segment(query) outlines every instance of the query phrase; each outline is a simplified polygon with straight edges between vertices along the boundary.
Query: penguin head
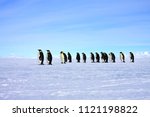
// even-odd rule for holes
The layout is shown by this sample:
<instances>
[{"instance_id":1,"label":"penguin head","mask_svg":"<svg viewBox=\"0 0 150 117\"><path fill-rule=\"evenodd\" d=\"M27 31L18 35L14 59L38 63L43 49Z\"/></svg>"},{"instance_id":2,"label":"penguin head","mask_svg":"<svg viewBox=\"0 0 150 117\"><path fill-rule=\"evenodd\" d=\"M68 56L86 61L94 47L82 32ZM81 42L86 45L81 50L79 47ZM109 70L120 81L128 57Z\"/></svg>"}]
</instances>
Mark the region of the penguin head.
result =
<instances>
[{"instance_id":1,"label":"penguin head","mask_svg":"<svg viewBox=\"0 0 150 117\"><path fill-rule=\"evenodd\" d=\"M43 50L39 49L37 50L40 52Z\"/></svg>"}]
</instances>

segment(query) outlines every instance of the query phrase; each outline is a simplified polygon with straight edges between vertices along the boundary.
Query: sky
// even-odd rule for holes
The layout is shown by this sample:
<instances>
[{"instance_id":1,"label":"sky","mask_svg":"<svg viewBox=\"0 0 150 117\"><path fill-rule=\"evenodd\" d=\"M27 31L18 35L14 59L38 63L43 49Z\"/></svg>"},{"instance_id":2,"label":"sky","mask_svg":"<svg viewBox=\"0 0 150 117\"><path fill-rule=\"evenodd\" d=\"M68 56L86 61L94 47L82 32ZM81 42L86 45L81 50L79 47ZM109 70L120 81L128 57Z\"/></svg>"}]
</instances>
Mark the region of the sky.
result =
<instances>
[{"instance_id":1,"label":"sky","mask_svg":"<svg viewBox=\"0 0 150 117\"><path fill-rule=\"evenodd\" d=\"M150 52L150 0L0 0L0 57L8 57L12 56L25 57L37 57L37 49L42 49L45 54L47 49L51 50L52 54L55 56L59 56L60 51L69 52L75 55L77 51L81 53L83 52L87 53L94 52L101 52L101 51L118 53L121 51L128 53L129 51L136 52Z\"/></svg>"}]
</instances>

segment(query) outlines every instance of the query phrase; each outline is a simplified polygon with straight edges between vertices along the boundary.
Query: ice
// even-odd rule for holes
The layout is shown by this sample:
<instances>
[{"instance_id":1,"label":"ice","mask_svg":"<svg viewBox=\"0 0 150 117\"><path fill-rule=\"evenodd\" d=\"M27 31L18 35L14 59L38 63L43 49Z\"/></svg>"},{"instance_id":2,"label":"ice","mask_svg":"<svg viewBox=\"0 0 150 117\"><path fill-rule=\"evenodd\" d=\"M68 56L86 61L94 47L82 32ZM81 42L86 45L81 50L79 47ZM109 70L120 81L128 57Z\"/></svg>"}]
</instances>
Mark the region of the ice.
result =
<instances>
[{"instance_id":1,"label":"ice","mask_svg":"<svg viewBox=\"0 0 150 117\"><path fill-rule=\"evenodd\" d=\"M116 63L90 63L90 60L87 61L87 63L77 63L73 59L73 63L61 64L58 58L53 58L53 65L47 65L45 61L45 65L39 65L36 59L12 58L0 58L0 99L3 100L23 100L23 99L27 100L31 99L32 100L44 100L42 99L49 100L53 99L56 100L71 100L69 99L78 100L76 99L83 100L92 100L99 99L103 100L105 99L112 100L112 99L116 100L123 99L121 100L136 99L150 99L150 57L140 57L135 59L135 63L130 63L128 59L125 63L121 63L118 59Z\"/></svg>"}]
</instances>

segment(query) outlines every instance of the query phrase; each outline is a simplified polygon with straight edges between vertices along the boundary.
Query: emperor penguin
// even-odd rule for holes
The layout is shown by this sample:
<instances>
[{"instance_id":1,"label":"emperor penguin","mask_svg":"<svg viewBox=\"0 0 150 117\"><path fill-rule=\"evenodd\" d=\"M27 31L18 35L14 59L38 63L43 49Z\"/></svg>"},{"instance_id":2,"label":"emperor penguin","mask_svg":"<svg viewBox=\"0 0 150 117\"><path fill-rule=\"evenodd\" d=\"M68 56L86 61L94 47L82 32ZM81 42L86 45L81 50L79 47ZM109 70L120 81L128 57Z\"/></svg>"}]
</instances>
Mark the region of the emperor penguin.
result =
<instances>
[{"instance_id":1,"label":"emperor penguin","mask_svg":"<svg viewBox=\"0 0 150 117\"><path fill-rule=\"evenodd\" d=\"M104 62L107 63L108 63L108 57L107 53L104 52Z\"/></svg>"},{"instance_id":2,"label":"emperor penguin","mask_svg":"<svg viewBox=\"0 0 150 117\"><path fill-rule=\"evenodd\" d=\"M77 62L80 63L80 55L77 51L76 58Z\"/></svg>"},{"instance_id":3,"label":"emperor penguin","mask_svg":"<svg viewBox=\"0 0 150 117\"><path fill-rule=\"evenodd\" d=\"M68 62L71 63L72 61L72 57L70 53L68 51Z\"/></svg>"},{"instance_id":4,"label":"emperor penguin","mask_svg":"<svg viewBox=\"0 0 150 117\"><path fill-rule=\"evenodd\" d=\"M109 60L113 63L115 63L115 58L116 58L114 53L112 52L110 52L109 55Z\"/></svg>"},{"instance_id":5,"label":"emperor penguin","mask_svg":"<svg viewBox=\"0 0 150 117\"><path fill-rule=\"evenodd\" d=\"M129 52L130 56L130 62L134 62L134 54L131 52Z\"/></svg>"},{"instance_id":6,"label":"emperor penguin","mask_svg":"<svg viewBox=\"0 0 150 117\"><path fill-rule=\"evenodd\" d=\"M51 50L47 50L47 61L48 65L52 65L52 55L50 51Z\"/></svg>"},{"instance_id":7,"label":"emperor penguin","mask_svg":"<svg viewBox=\"0 0 150 117\"><path fill-rule=\"evenodd\" d=\"M125 56L122 51L121 53L120 51L120 58L121 62L125 62Z\"/></svg>"},{"instance_id":8,"label":"emperor penguin","mask_svg":"<svg viewBox=\"0 0 150 117\"><path fill-rule=\"evenodd\" d=\"M101 62L104 63L105 61L104 53L102 52L100 52L100 57L101 55L100 59L101 57Z\"/></svg>"},{"instance_id":9,"label":"emperor penguin","mask_svg":"<svg viewBox=\"0 0 150 117\"><path fill-rule=\"evenodd\" d=\"M61 64L65 64L65 60L64 53L62 50L60 53Z\"/></svg>"},{"instance_id":10,"label":"emperor penguin","mask_svg":"<svg viewBox=\"0 0 150 117\"><path fill-rule=\"evenodd\" d=\"M44 55L41 49L38 49L39 53L38 51L38 60L40 65L43 65L44 59Z\"/></svg>"},{"instance_id":11,"label":"emperor penguin","mask_svg":"<svg viewBox=\"0 0 150 117\"><path fill-rule=\"evenodd\" d=\"M63 53L64 55L65 64L67 61L67 57L66 53Z\"/></svg>"},{"instance_id":12,"label":"emperor penguin","mask_svg":"<svg viewBox=\"0 0 150 117\"><path fill-rule=\"evenodd\" d=\"M86 63L86 54L84 53L82 53L83 63Z\"/></svg>"},{"instance_id":13,"label":"emperor penguin","mask_svg":"<svg viewBox=\"0 0 150 117\"><path fill-rule=\"evenodd\" d=\"M91 62L94 63L95 61L95 57L93 53L91 51L90 55L91 53Z\"/></svg>"},{"instance_id":14,"label":"emperor penguin","mask_svg":"<svg viewBox=\"0 0 150 117\"><path fill-rule=\"evenodd\" d=\"M98 53L97 52L95 53L96 57L96 62L98 62L99 64L100 60L100 57Z\"/></svg>"}]
</instances>

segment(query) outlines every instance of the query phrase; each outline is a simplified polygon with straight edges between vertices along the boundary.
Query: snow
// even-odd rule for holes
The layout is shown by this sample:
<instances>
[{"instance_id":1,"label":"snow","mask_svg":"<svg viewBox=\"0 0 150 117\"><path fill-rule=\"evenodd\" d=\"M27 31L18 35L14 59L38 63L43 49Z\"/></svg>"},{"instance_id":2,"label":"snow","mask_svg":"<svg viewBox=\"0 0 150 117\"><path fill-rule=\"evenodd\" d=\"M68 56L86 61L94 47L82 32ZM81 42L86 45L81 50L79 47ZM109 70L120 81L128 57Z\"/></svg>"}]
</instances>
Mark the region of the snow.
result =
<instances>
[{"instance_id":1,"label":"snow","mask_svg":"<svg viewBox=\"0 0 150 117\"><path fill-rule=\"evenodd\" d=\"M128 59L125 63L121 63L118 59L116 63L90 63L90 60L87 61L87 63L77 63L74 59L73 63L61 64L59 59L54 58L52 66L45 63L45 65L39 65L36 59L11 58L0 58L0 100L21 100L25 99L26 100L31 99L38 100L36 99L44 100L42 99L49 100L53 99L56 100L62 100L60 99L68 100L73 99L86 100L105 99L112 100L117 100L122 99L120 100L137 99L150 99L150 57L140 57L135 59L135 63L130 63Z\"/></svg>"}]
</instances>

